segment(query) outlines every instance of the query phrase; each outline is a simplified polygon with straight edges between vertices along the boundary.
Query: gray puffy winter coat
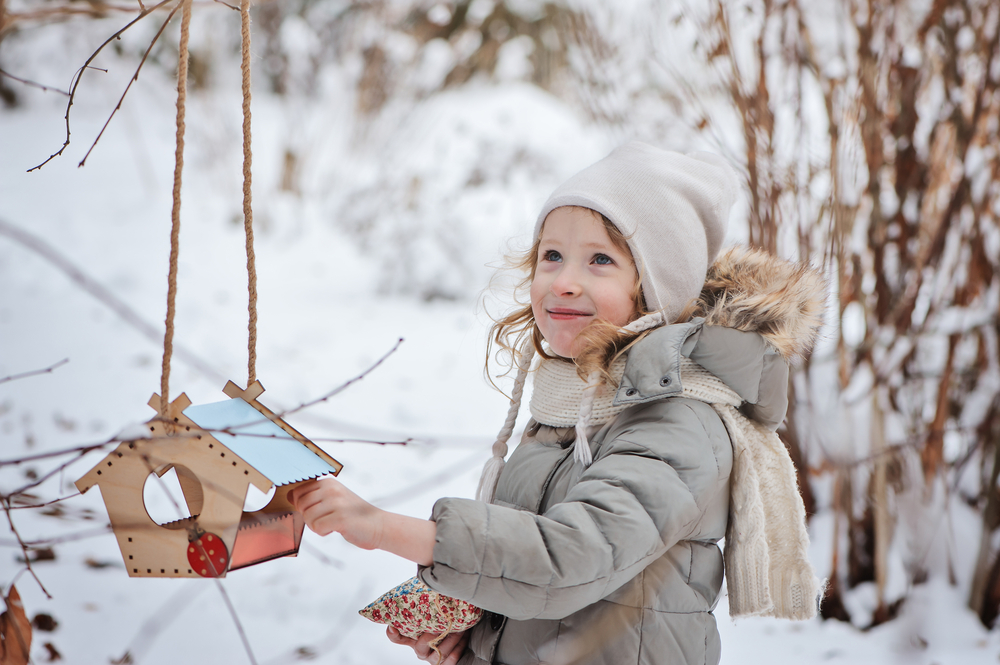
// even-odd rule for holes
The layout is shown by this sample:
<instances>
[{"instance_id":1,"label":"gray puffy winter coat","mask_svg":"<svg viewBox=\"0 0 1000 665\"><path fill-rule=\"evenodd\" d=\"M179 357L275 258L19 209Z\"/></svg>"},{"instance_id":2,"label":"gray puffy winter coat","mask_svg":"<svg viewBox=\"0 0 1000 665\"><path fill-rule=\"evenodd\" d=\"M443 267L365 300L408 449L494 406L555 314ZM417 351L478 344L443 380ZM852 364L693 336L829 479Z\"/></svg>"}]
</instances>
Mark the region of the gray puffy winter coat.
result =
<instances>
[{"instance_id":1,"label":"gray puffy winter coat","mask_svg":"<svg viewBox=\"0 0 1000 665\"><path fill-rule=\"evenodd\" d=\"M757 333L705 325L701 320L656 329L631 349L615 401L631 405L590 437L594 463L584 470L572 457L573 430L552 428L532 422L500 475L494 504L455 498L439 499L432 513L438 529L433 564L419 572L429 587L489 610L473 631L460 664L612 664L713 665L720 660L720 640L712 611L720 598L724 560L717 545L727 528L732 447L724 424L710 404L680 396L683 388L679 369L681 354L695 360L740 394L753 417L774 429L786 415L787 364Z\"/></svg>"}]
</instances>

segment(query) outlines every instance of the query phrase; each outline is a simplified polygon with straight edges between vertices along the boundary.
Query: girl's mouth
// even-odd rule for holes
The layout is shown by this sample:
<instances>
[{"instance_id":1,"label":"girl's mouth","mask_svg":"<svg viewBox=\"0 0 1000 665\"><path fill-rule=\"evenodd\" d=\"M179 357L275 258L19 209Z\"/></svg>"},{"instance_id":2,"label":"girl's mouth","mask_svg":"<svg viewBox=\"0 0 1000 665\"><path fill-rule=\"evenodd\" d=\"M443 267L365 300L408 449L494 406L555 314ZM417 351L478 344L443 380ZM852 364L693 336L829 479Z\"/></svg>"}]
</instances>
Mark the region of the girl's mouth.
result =
<instances>
[{"instance_id":1,"label":"girl's mouth","mask_svg":"<svg viewBox=\"0 0 1000 665\"><path fill-rule=\"evenodd\" d=\"M547 310L549 317L555 320L571 320L578 319L582 317L589 317L593 315L589 313L577 310L562 308L555 308Z\"/></svg>"}]
</instances>

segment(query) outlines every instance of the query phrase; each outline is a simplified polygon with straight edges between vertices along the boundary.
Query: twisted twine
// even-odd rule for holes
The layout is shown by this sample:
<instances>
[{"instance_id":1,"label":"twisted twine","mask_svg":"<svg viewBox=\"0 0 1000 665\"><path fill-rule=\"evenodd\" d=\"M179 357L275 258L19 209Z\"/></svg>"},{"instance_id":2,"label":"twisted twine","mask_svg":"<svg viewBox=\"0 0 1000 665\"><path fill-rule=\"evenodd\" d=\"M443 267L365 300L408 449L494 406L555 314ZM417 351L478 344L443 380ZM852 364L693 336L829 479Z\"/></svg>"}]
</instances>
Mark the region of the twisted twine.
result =
<instances>
[{"instance_id":1,"label":"twisted twine","mask_svg":"<svg viewBox=\"0 0 1000 665\"><path fill-rule=\"evenodd\" d=\"M164 349L162 363L159 414L164 420L168 420L170 366L173 349L173 344L179 245L181 194L184 145L186 101L189 54L188 48L191 13L191 0L182 0L182 16L178 67L175 162L172 196L172 223L170 239L171 244L168 275L167 311L165 321Z\"/></svg>"},{"instance_id":2,"label":"twisted twine","mask_svg":"<svg viewBox=\"0 0 1000 665\"><path fill-rule=\"evenodd\" d=\"M241 0L241 60L243 109L243 208L246 243L248 281L248 376L247 387L256 380L257 303L257 279L253 244L254 240L252 224L253 220L251 203L252 199L251 186L252 182L251 119L250 19L249 8L249 0Z\"/></svg>"}]
</instances>

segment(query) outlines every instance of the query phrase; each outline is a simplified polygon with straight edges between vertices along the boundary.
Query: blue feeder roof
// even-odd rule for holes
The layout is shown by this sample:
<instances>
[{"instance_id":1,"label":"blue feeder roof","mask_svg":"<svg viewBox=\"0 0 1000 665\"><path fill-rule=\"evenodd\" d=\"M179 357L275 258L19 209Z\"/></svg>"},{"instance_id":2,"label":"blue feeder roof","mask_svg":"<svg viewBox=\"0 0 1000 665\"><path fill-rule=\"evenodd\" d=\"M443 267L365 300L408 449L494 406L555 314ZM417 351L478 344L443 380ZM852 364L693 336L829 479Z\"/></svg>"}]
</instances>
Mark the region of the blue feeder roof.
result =
<instances>
[{"instance_id":1,"label":"blue feeder roof","mask_svg":"<svg viewBox=\"0 0 1000 665\"><path fill-rule=\"evenodd\" d=\"M189 407L182 412L201 428L210 431L213 437L231 450L277 485L283 485L317 477L326 474L336 474L336 469L256 409L242 398L234 398L225 401Z\"/></svg>"}]
</instances>

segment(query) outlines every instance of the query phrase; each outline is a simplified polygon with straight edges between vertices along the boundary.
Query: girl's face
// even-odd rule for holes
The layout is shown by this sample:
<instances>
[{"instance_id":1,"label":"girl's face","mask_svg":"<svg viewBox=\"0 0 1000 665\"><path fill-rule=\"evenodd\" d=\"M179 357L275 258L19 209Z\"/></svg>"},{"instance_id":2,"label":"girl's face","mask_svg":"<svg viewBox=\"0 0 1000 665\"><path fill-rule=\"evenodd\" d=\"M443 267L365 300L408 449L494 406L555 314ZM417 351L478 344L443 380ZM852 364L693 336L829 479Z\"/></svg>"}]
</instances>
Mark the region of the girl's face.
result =
<instances>
[{"instance_id":1,"label":"girl's face","mask_svg":"<svg viewBox=\"0 0 1000 665\"><path fill-rule=\"evenodd\" d=\"M578 334L593 321L597 319L622 327L635 317L636 270L630 253L617 247L609 237L601 217L589 209L577 207L560 207L549 213L544 222L536 259L535 273L530 289L532 311L538 328L554 353L565 358L574 358L581 350L577 341Z\"/></svg>"}]
</instances>

